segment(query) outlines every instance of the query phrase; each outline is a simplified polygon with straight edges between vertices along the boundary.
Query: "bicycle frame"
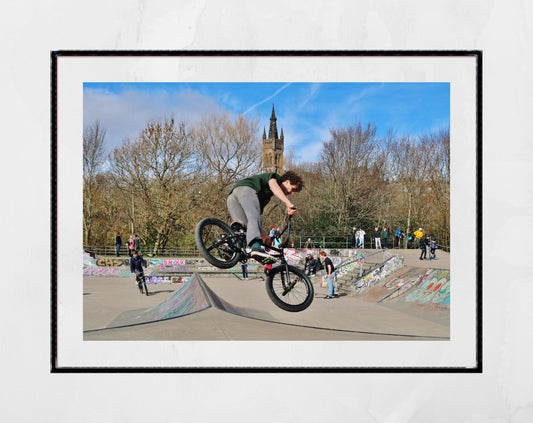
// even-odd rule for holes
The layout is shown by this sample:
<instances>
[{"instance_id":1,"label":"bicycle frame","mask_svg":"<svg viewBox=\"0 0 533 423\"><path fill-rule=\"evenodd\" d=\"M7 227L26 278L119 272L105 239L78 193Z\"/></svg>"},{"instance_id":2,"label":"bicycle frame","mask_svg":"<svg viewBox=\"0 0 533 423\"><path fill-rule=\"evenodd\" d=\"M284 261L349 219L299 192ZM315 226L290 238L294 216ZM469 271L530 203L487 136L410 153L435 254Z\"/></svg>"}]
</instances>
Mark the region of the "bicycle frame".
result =
<instances>
[{"instance_id":1,"label":"bicycle frame","mask_svg":"<svg viewBox=\"0 0 533 423\"><path fill-rule=\"evenodd\" d=\"M260 242L261 245L265 247L278 253L279 258L281 262L279 266L285 266L285 275L287 283L284 289L283 296L292 289L294 283L291 283L290 277L290 273L288 267L289 266L285 258L284 251L286 245L282 242L279 248L267 244L263 242ZM286 240L288 241L290 239L291 223L292 215L289 215L288 223L284 230L280 233L279 238L281 242L281 237L287 230L287 236Z\"/></svg>"}]
</instances>

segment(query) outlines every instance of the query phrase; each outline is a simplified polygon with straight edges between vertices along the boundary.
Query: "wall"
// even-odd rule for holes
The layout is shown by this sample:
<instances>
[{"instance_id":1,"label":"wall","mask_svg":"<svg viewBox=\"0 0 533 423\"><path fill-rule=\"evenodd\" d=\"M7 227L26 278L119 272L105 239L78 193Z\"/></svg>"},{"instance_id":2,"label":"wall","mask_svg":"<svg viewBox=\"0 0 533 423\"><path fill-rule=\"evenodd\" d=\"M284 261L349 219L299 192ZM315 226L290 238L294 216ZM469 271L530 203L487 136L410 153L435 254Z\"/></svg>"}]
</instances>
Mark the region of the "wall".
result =
<instances>
[{"instance_id":1,"label":"wall","mask_svg":"<svg viewBox=\"0 0 533 423\"><path fill-rule=\"evenodd\" d=\"M352 295L357 295L375 286L386 279L389 275L404 267L403 258L398 256L394 256L369 272L369 273L358 279L352 283L351 288Z\"/></svg>"},{"instance_id":2,"label":"wall","mask_svg":"<svg viewBox=\"0 0 533 423\"><path fill-rule=\"evenodd\" d=\"M405 302L415 303L424 305L440 306L450 308L450 270L433 270L424 276L417 286L405 297Z\"/></svg>"}]
</instances>

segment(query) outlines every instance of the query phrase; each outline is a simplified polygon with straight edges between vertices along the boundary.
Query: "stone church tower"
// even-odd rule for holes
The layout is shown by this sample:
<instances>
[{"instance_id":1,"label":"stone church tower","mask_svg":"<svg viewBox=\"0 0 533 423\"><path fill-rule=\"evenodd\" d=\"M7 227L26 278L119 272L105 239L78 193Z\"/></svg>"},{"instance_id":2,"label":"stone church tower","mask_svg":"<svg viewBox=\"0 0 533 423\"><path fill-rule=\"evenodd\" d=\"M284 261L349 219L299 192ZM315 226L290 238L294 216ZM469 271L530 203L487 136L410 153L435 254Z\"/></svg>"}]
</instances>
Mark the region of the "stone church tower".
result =
<instances>
[{"instance_id":1,"label":"stone church tower","mask_svg":"<svg viewBox=\"0 0 533 423\"><path fill-rule=\"evenodd\" d=\"M284 140L283 129L281 129L280 137L278 139L278 134L276 120L277 122L273 104L268 137L267 139L265 128L263 135L263 172L275 172L281 175L283 167L283 160Z\"/></svg>"}]
</instances>

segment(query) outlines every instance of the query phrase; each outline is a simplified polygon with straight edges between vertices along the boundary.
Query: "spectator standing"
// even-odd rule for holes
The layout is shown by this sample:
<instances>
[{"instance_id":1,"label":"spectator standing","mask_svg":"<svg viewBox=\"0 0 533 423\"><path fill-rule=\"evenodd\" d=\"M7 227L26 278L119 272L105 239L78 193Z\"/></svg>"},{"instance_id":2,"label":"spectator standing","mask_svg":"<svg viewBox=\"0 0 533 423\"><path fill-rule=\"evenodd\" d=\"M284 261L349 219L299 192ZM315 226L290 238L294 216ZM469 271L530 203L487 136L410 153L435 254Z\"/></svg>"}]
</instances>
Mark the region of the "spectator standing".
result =
<instances>
[{"instance_id":1,"label":"spectator standing","mask_svg":"<svg viewBox=\"0 0 533 423\"><path fill-rule=\"evenodd\" d=\"M243 264L241 265L242 271L242 273L243 279L247 280L248 279L248 275L247 264Z\"/></svg>"},{"instance_id":2,"label":"spectator standing","mask_svg":"<svg viewBox=\"0 0 533 423\"><path fill-rule=\"evenodd\" d=\"M351 237L351 248L354 249L357 247L357 243L356 238L357 238L356 233L356 229L355 226L352 230Z\"/></svg>"},{"instance_id":3,"label":"spectator standing","mask_svg":"<svg viewBox=\"0 0 533 423\"><path fill-rule=\"evenodd\" d=\"M335 272L335 268L331 260L327 255L325 251L321 251L319 254L324 260L324 266L326 270L326 275L328 286L328 294L323 298L328 299L335 298L339 296L334 285Z\"/></svg>"},{"instance_id":4,"label":"spectator standing","mask_svg":"<svg viewBox=\"0 0 533 423\"><path fill-rule=\"evenodd\" d=\"M375 229L373 235L376 249L381 249L381 233L378 228L379 227L375 227Z\"/></svg>"},{"instance_id":5,"label":"spectator standing","mask_svg":"<svg viewBox=\"0 0 533 423\"><path fill-rule=\"evenodd\" d=\"M120 255L120 249L122 245L121 233L119 231L116 236L116 256L119 257Z\"/></svg>"},{"instance_id":6,"label":"spectator standing","mask_svg":"<svg viewBox=\"0 0 533 423\"><path fill-rule=\"evenodd\" d=\"M133 238L133 248L134 252L140 252L140 239L136 233L135 236Z\"/></svg>"},{"instance_id":7,"label":"spectator standing","mask_svg":"<svg viewBox=\"0 0 533 423\"><path fill-rule=\"evenodd\" d=\"M132 234L127 242L129 256L132 257L134 249L133 236Z\"/></svg>"},{"instance_id":8,"label":"spectator standing","mask_svg":"<svg viewBox=\"0 0 533 423\"><path fill-rule=\"evenodd\" d=\"M381 235L382 240L383 248L388 248L388 232L387 228L383 228L383 232L382 230Z\"/></svg>"},{"instance_id":9,"label":"spectator standing","mask_svg":"<svg viewBox=\"0 0 533 423\"><path fill-rule=\"evenodd\" d=\"M423 260L427 258L426 240L427 239L422 239L420 242L419 246L421 251L420 260Z\"/></svg>"},{"instance_id":10,"label":"spectator standing","mask_svg":"<svg viewBox=\"0 0 533 423\"><path fill-rule=\"evenodd\" d=\"M365 248L364 239L366 232L361 228L359 231L359 247L363 249Z\"/></svg>"},{"instance_id":11,"label":"spectator standing","mask_svg":"<svg viewBox=\"0 0 533 423\"><path fill-rule=\"evenodd\" d=\"M402 232L400 225L395 232L395 247L396 245L399 250L401 247L401 240L403 236L403 230Z\"/></svg>"},{"instance_id":12,"label":"spectator standing","mask_svg":"<svg viewBox=\"0 0 533 423\"><path fill-rule=\"evenodd\" d=\"M431 243L431 239L429 235L427 235L425 240L426 252L427 258L429 259L431 258L430 253Z\"/></svg>"},{"instance_id":13,"label":"spectator standing","mask_svg":"<svg viewBox=\"0 0 533 423\"><path fill-rule=\"evenodd\" d=\"M414 233L416 240L416 248L420 248L420 243L424 235L424 234L421 227L418 230L414 232Z\"/></svg>"},{"instance_id":14,"label":"spectator standing","mask_svg":"<svg viewBox=\"0 0 533 423\"><path fill-rule=\"evenodd\" d=\"M436 255L435 253L437 248L437 244L435 239L433 236L431 239L430 248L430 252L431 254L430 259L436 259Z\"/></svg>"}]
</instances>

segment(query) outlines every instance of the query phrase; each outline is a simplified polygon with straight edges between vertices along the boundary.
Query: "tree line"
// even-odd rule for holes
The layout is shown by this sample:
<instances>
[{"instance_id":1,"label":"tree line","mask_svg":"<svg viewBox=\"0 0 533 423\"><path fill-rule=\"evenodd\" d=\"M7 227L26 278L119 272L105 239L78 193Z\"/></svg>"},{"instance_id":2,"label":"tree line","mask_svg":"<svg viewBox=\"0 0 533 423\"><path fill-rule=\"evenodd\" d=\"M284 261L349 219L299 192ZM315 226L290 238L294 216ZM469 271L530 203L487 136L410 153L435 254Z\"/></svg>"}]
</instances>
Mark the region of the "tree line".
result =
<instances>
[{"instance_id":1,"label":"tree line","mask_svg":"<svg viewBox=\"0 0 533 423\"><path fill-rule=\"evenodd\" d=\"M183 248L192 247L195 224L204 217L213 216L229 221L225 201L230 189L239 179L262 172L262 147L257 120L242 116L232 119L225 113L208 115L194 125L168 117L148 122L136 137L126 140L109 154L105 154L105 128L97 121L85 127L83 135L83 225L85 245L112 245L118 231L127 239L127 234L137 233L145 245L153 246L154 253L165 246ZM450 129L415 137L396 137L391 130L385 137L377 137L377 128L371 124L364 125L359 122L347 127L331 128L329 138L324 140L318 161L309 163L294 163L292 151L284 153L284 167L301 173L306 187L293 200L299 210L294 221L294 233L309 236L341 236L350 234L353 227L363 228L369 234L376 226L394 231L398 225L409 234L419 227L439 238L448 238L450 215ZM275 197L264 211L264 227L283 226L286 219L286 211Z\"/></svg>"}]
</instances>

